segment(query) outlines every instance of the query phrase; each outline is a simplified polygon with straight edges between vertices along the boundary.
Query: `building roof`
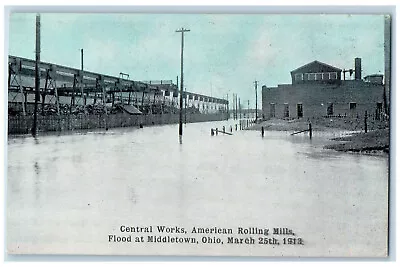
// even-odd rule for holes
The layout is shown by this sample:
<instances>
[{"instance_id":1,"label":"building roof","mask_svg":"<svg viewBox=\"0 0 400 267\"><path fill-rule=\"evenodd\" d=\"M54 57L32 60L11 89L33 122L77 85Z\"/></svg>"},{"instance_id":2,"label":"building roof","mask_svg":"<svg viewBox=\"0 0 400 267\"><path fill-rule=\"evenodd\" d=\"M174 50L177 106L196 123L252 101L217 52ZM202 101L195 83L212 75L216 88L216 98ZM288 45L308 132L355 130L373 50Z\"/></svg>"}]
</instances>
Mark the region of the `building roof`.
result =
<instances>
[{"instance_id":1,"label":"building roof","mask_svg":"<svg viewBox=\"0 0 400 267\"><path fill-rule=\"evenodd\" d=\"M312 62L311 62L296 69L290 72L292 73L296 72L300 72L304 70L308 70L314 72L320 72L320 71L316 69L324 69L332 71L341 71L341 69L335 67L325 63L316 60Z\"/></svg>"}]
</instances>

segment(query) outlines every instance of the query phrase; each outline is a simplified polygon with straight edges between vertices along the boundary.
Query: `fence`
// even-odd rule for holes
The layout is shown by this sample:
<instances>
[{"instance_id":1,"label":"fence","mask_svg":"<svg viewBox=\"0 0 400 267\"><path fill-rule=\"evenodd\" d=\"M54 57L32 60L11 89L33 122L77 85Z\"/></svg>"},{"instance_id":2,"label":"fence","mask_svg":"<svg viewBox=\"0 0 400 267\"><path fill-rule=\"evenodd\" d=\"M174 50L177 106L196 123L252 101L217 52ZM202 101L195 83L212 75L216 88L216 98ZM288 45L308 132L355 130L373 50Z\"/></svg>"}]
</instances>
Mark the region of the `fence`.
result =
<instances>
[{"instance_id":1,"label":"fence","mask_svg":"<svg viewBox=\"0 0 400 267\"><path fill-rule=\"evenodd\" d=\"M179 114L158 114L138 115L120 114L111 114L107 115L103 114L95 115L94 114L88 115L81 114L75 115L71 114L61 115L38 116L37 127L37 132L60 131L69 131L100 128L111 128L152 125L174 124L179 122ZM33 124L33 116L17 116L8 118L8 134L29 134ZM216 114L186 114L186 122L191 123L196 122L215 121L226 120L226 114L222 113Z\"/></svg>"}]
</instances>

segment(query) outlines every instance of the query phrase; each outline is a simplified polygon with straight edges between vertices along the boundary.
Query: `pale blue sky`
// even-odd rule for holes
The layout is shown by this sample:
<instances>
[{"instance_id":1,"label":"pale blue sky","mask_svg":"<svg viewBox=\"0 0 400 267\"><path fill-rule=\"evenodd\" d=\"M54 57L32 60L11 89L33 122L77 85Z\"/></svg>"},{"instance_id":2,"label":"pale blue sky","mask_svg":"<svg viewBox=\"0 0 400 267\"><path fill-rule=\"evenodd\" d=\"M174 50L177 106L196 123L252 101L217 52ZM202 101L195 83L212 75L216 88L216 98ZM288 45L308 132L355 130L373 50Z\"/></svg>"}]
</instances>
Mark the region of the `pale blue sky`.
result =
<instances>
[{"instance_id":1,"label":"pale blue sky","mask_svg":"<svg viewBox=\"0 0 400 267\"><path fill-rule=\"evenodd\" d=\"M256 15L178 14L60 14L42 13L41 18L42 29L41 52L41 60L57 64L80 68L80 49L84 48L84 66L86 70L117 76L121 72L128 73L133 80L175 80L180 71L180 35L174 31L182 27L188 28L192 31L185 35L184 76L185 80L184 84L188 91L209 95L225 97L228 92L230 101L233 93L237 93L244 103L248 99L254 104L254 79L260 80L260 85L274 86L278 84L291 82L290 71L315 59L340 68L354 68L354 57L362 57L362 75L384 72L383 30L384 18L380 15ZM10 16L9 41L9 54L34 59L35 41L35 14L15 13Z\"/></svg>"}]
</instances>

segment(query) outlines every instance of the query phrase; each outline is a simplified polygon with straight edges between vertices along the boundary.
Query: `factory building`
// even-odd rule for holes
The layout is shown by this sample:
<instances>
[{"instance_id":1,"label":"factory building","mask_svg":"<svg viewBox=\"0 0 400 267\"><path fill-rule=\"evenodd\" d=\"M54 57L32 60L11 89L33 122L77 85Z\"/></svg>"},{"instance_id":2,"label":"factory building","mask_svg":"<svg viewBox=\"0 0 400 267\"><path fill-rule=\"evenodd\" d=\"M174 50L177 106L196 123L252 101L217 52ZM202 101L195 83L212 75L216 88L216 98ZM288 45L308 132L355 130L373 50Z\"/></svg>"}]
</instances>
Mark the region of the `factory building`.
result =
<instances>
[{"instance_id":1,"label":"factory building","mask_svg":"<svg viewBox=\"0 0 400 267\"><path fill-rule=\"evenodd\" d=\"M361 58L355 58L355 69L343 70L336 67L318 61L314 61L298 68L290 72L292 80L292 84L282 84L275 87L262 87L262 114L264 119L275 118L309 118L323 116L361 116L366 111L370 114L380 114L384 108L384 88L382 75L369 75L361 79ZM346 80L344 74L349 71L351 77L354 71L354 79Z\"/></svg>"}]
</instances>

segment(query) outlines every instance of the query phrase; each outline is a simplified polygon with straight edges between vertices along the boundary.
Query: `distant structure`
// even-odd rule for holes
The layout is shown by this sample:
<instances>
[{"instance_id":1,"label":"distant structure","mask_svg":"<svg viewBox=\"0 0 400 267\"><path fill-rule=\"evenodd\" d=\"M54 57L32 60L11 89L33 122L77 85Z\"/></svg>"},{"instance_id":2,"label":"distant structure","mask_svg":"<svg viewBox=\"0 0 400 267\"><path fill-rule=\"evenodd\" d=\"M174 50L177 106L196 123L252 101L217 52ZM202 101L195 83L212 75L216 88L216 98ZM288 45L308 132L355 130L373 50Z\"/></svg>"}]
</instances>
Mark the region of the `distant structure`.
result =
<instances>
[{"instance_id":1,"label":"distant structure","mask_svg":"<svg viewBox=\"0 0 400 267\"><path fill-rule=\"evenodd\" d=\"M281 84L276 87L272 87L262 86L262 110L264 119L274 118L309 118L323 116L354 116L363 115L366 110L370 114L381 114L383 110L384 96L383 75L378 74L368 75L362 79L361 73L362 69L361 64L361 58L355 58L354 75L354 80L349 80L341 79L342 73L349 72L352 76L353 70L342 70L338 68L319 61L314 61L298 68L290 72L292 80L292 84Z\"/></svg>"},{"instance_id":2,"label":"distant structure","mask_svg":"<svg viewBox=\"0 0 400 267\"><path fill-rule=\"evenodd\" d=\"M364 77L364 81L367 83L377 84L379 85L383 85L383 80L384 76L381 74L371 74L373 75L368 75Z\"/></svg>"},{"instance_id":3,"label":"distant structure","mask_svg":"<svg viewBox=\"0 0 400 267\"><path fill-rule=\"evenodd\" d=\"M144 114L155 114L178 113L180 93L177 85L170 80L135 81L130 79L128 74L120 72L120 77L102 74L41 61L39 65L39 71L40 81L39 86L39 108L42 114L56 114L79 113L85 111L84 107L97 107L89 110L97 112L99 105L115 107L122 105L127 105L129 110L138 110ZM35 91L34 77L35 61L30 59L9 55L8 60L8 107L10 116L19 115L33 115ZM218 113L227 112L228 100L190 92L183 92L182 96L187 102L187 113Z\"/></svg>"}]
</instances>

